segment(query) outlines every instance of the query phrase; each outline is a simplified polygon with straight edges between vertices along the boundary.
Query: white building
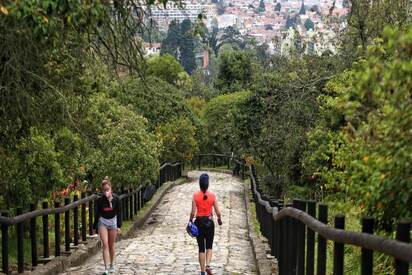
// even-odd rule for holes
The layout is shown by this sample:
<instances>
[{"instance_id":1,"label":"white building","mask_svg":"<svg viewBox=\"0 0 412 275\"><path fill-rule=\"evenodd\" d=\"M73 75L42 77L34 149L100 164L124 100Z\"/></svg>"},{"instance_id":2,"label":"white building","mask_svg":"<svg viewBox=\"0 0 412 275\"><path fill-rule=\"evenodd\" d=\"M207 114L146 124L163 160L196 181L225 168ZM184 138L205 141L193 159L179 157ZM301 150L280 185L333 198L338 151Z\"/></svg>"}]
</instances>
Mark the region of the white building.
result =
<instances>
[{"instance_id":1,"label":"white building","mask_svg":"<svg viewBox=\"0 0 412 275\"><path fill-rule=\"evenodd\" d=\"M186 19L193 21L197 20L200 13L206 17L207 26L211 24L211 20L216 14L216 6L212 4L194 4L188 1L185 1L182 7L169 2L165 9L162 5L150 7L150 16L162 26L167 27L170 22L174 20L180 22Z\"/></svg>"},{"instance_id":2,"label":"white building","mask_svg":"<svg viewBox=\"0 0 412 275\"><path fill-rule=\"evenodd\" d=\"M159 43L144 43L145 53L146 56L159 55L160 53L161 44Z\"/></svg>"}]
</instances>

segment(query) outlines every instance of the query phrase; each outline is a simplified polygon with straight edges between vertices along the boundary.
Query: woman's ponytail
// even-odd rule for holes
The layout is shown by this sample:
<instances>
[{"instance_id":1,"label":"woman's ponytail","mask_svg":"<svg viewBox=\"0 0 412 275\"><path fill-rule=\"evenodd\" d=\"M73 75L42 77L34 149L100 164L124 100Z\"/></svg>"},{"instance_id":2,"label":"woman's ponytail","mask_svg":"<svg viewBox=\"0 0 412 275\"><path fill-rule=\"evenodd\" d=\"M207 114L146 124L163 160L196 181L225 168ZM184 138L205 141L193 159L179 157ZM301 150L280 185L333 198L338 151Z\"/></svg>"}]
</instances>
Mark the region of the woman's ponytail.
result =
<instances>
[{"instance_id":1,"label":"woman's ponytail","mask_svg":"<svg viewBox=\"0 0 412 275\"><path fill-rule=\"evenodd\" d=\"M207 200L208 196L207 198L206 192L208 188L209 184L209 178L208 174L205 173L200 176L199 181L200 188L204 194L203 199L203 200Z\"/></svg>"}]
</instances>

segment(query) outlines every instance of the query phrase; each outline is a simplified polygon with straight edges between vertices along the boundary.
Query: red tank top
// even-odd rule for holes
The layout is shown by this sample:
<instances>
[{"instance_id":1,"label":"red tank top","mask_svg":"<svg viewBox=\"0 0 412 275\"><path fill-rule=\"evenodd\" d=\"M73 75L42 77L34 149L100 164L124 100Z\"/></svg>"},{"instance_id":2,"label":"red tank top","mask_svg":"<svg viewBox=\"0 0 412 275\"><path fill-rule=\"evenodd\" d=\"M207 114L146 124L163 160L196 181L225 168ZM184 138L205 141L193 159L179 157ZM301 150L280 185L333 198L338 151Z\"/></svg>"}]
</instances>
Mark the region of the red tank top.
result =
<instances>
[{"instance_id":1,"label":"red tank top","mask_svg":"<svg viewBox=\"0 0 412 275\"><path fill-rule=\"evenodd\" d=\"M194 193L193 198L195 202L197 208L197 212L196 216L210 216L212 213L212 208L215 201L215 196L214 194L210 192L206 192L207 198L205 201L203 198L205 194L201 191L198 192Z\"/></svg>"}]
</instances>

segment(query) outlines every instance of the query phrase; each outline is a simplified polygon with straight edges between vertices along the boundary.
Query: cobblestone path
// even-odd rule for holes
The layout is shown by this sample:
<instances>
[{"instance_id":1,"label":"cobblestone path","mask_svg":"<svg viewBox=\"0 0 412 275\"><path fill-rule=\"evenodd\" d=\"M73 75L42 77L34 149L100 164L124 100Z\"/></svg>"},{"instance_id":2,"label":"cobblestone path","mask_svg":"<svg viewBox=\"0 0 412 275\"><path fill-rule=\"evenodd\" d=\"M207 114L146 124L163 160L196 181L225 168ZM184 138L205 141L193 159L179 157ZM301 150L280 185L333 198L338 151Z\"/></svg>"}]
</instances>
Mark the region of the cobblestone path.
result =
<instances>
[{"instance_id":1,"label":"cobblestone path","mask_svg":"<svg viewBox=\"0 0 412 275\"><path fill-rule=\"evenodd\" d=\"M118 242L116 248L117 255L115 263L116 269L116 274L200 274L197 254L198 250L196 240L188 236L185 230L191 207L192 194L198 189L198 178L201 172L190 172L189 176L193 181L175 187L168 192L142 228L137 230L134 237ZM219 227L216 221L213 255L211 266L214 274L255 274L255 265L251 248L247 235L243 188L242 183L228 174L210 172L210 191L215 193L222 209L223 225ZM102 274L103 268L103 262L101 252L89 259L81 266L69 269L65 274Z\"/></svg>"}]
</instances>

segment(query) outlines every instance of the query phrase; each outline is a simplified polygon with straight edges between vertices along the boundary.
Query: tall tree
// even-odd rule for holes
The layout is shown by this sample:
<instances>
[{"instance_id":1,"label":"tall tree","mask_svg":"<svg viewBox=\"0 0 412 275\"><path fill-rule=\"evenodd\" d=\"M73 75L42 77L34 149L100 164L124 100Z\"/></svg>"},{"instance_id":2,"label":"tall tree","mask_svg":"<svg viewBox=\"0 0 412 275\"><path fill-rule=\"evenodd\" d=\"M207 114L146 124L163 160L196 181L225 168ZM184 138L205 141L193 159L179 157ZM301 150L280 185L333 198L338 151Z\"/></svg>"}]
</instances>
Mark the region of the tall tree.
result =
<instances>
[{"instance_id":1,"label":"tall tree","mask_svg":"<svg viewBox=\"0 0 412 275\"><path fill-rule=\"evenodd\" d=\"M192 28L192 24L189 19L185 19L181 24L175 20L170 23L167 36L165 40L163 40L161 47L161 55L168 53L169 54L175 57L189 74L196 68L195 49L194 37Z\"/></svg>"},{"instance_id":2,"label":"tall tree","mask_svg":"<svg viewBox=\"0 0 412 275\"><path fill-rule=\"evenodd\" d=\"M148 75L152 75L157 77L171 84L176 85L179 73L183 72L183 68L179 63L174 57L167 53L163 55L153 57L148 60L147 73Z\"/></svg>"},{"instance_id":3,"label":"tall tree","mask_svg":"<svg viewBox=\"0 0 412 275\"><path fill-rule=\"evenodd\" d=\"M265 5L264 0L260 0L259 7L259 12L264 12L265 10Z\"/></svg>"},{"instance_id":4,"label":"tall tree","mask_svg":"<svg viewBox=\"0 0 412 275\"><path fill-rule=\"evenodd\" d=\"M166 38L162 41L161 46L161 52L160 50L161 55L162 55L167 53L177 58L178 52L177 50L179 46L180 35L181 35L179 23L175 20L173 20L169 25L169 26Z\"/></svg>"},{"instance_id":5,"label":"tall tree","mask_svg":"<svg viewBox=\"0 0 412 275\"><path fill-rule=\"evenodd\" d=\"M246 51L226 51L221 53L219 57L220 60L219 65L219 72L218 77L215 84L217 88L225 92L230 92L237 91L248 88L252 81L254 69L255 64L251 53Z\"/></svg>"},{"instance_id":6,"label":"tall tree","mask_svg":"<svg viewBox=\"0 0 412 275\"><path fill-rule=\"evenodd\" d=\"M196 68L195 50L194 39L192 31L192 24L190 20L189 19L185 19L181 24L180 29L181 34L181 38L179 42L180 48L180 62L186 71L191 75L192 71Z\"/></svg>"},{"instance_id":7,"label":"tall tree","mask_svg":"<svg viewBox=\"0 0 412 275\"><path fill-rule=\"evenodd\" d=\"M409 0L381 0L377 1L359 0L350 0L350 5L351 7L348 22L349 27L347 34L349 36L345 44L352 46L347 50L351 51L359 46L362 46L363 52L365 55L368 44L374 39L382 35L382 32L385 26L403 27L411 22L411 18L410 9L412 5Z\"/></svg>"},{"instance_id":8,"label":"tall tree","mask_svg":"<svg viewBox=\"0 0 412 275\"><path fill-rule=\"evenodd\" d=\"M304 1L302 1L301 7L299 13L301 15L307 14L306 13L306 9L304 3Z\"/></svg>"}]
</instances>

